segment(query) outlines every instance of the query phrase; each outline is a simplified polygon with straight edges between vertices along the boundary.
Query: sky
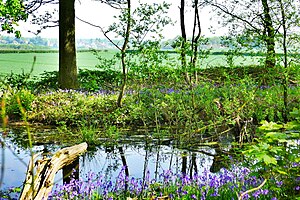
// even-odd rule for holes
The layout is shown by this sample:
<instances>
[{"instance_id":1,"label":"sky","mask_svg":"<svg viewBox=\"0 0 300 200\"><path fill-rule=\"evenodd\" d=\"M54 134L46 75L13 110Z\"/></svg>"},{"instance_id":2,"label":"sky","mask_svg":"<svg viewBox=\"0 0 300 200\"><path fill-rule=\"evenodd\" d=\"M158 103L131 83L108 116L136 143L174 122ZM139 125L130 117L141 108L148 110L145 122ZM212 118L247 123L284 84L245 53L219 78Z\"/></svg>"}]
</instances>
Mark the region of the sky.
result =
<instances>
[{"instance_id":1,"label":"sky","mask_svg":"<svg viewBox=\"0 0 300 200\"><path fill-rule=\"evenodd\" d=\"M114 20L114 16L118 15L118 11L104 4L91 0L77 0L75 4L75 8L76 16L84 20L96 25L100 26L104 28L109 26ZM172 39L181 34L180 27L179 8L180 0L164 0L171 5L168 16L172 18L173 21L175 21L175 25L173 26L170 25L165 27L163 33L166 39ZM99 28L96 28L86 24L76 19L76 38L80 39L83 38L104 38L104 37ZM202 29L202 34L206 36L215 36L209 29L212 24L216 26L218 22L209 20L213 16L208 9L203 9L200 14ZM27 31L35 29L35 26L31 25L29 21L20 23L20 29L23 37L35 37L35 35ZM58 38L58 27L54 28L50 28L43 30L39 36L46 38ZM192 31L193 17L187 9L186 16L186 27L188 36L191 36ZM157 2L155 3L164 2L161 0L139 0L144 3L150 3ZM138 0L132 0L133 7L137 4ZM222 32L218 31L217 34L222 35Z\"/></svg>"}]
</instances>

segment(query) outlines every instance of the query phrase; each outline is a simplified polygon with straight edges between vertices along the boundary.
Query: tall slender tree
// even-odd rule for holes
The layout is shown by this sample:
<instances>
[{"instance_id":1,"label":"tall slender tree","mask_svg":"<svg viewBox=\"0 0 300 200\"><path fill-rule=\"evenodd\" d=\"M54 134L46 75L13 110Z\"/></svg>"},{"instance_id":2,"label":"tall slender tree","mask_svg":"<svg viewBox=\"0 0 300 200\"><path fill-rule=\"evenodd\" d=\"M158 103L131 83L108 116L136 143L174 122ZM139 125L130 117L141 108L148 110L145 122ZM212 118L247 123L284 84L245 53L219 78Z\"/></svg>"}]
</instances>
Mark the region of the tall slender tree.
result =
<instances>
[{"instance_id":1,"label":"tall slender tree","mask_svg":"<svg viewBox=\"0 0 300 200\"><path fill-rule=\"evenodd\" d=\"M271 16L270 6L268 0L261 0L263 9L263 17L262 17L264 32L264 37L263 37L266 43L267 51L265 65L267 68L271 68L275 67L276 62L275 53L275 29L273 25L273 20Z\"/></svg>"},{"instance_id":2,"label":"tall slender tree","mask_svg":"<svg viewBox=\"0 0 300 200\"><path fill-rule=\"evenodd\" d=\"M201 36L202 28L201 30L200 13L200 9L204 2L199 2L199 0L194 0L186 2L185 0L181 0L179 9L180 13L180 20L181 36L178 41L177 39L172 46L175 48L180 48L180 57L182 69L184 73L185 81L190 85L197 83L197 78L198 80L197 73L196 64L199 57L199 45L202 40ZM187 9L185 7L189 5L193 8L193 16L194 14L193 21L192 34L190 38L188 38L185 22L186 19L185 14ZM202 56L208 52L202 51Z\"/></svg>"},{"instance_id":3,"label":"tall slender tree","mask_svg":"<svg viewBox=\"0 0 300 200\"><path fill-rule=\"evenodd\" d=\"M187 42L187 38L185 22L185 0L181 0L180 3L180 8L179 6L180 12L180 19L181 35L180 48L181 63L183 71L184 71L185 77L186 82L189 83L190 81L190 80L187 68L186 50Z\"/></svg>"}]
</instances>

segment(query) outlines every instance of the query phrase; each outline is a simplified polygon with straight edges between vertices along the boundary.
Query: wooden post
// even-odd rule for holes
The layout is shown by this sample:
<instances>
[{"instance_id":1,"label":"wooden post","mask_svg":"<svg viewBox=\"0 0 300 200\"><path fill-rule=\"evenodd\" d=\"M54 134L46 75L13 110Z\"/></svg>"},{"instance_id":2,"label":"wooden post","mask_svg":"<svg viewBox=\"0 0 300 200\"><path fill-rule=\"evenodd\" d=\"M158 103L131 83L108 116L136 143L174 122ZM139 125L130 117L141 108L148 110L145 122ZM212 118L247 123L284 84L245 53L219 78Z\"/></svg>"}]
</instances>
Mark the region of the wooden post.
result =
<instances>
[{"instance_id":1,"label":"wooden post","mask_svg":"<svg viewBox=\"0 0 300 200\"><path fill-rule=\"evenodd\" d=\"M53 154L52 158L44 158L39 160L35 160L42 154L37 154L33 156L29 163L27 171L26 179L25 180L20 198L20 200L38 200L47 199L47 198L53 187L55 174L66 165L70 164L81 154L87 150L87 143L81 143L81 144L70 147L65 148L60 150Z\"/></svg>"}]
</instances>

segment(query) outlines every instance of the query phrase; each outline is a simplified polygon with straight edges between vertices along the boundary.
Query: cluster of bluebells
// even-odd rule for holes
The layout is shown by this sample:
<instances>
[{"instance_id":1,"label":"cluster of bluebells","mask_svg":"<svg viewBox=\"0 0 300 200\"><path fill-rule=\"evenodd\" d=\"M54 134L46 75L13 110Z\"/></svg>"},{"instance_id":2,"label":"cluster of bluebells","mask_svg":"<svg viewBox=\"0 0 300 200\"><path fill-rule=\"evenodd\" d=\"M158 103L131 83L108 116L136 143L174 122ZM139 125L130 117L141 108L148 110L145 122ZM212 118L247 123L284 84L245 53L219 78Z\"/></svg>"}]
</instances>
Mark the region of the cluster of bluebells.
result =
<instances>
[{"instance_id":1,"label":"cluster of bluebells","mask_svg":"<svg viewBox=\"0 0 300 200\"><path fill-rule=\"evenodd\" d=\"M263 180L250 175L250 170L242 167L236 167L232 170L223 169L218 173L214 174L206 170L201 173L190 176L174 173L169 170L163 172L157 180L151 179L149 170L145 175L145 179L137 179L133 177L127 177L125 174L125 167L123 167L116 180L105 180L103 175L97 175L91 172L87 175L85 180L81 179L78 180L72 179L70 183L55 187L49 198L54 199L125 199L128 197L142 199L154 199L160 197L164 197L168 199L218 199L222 197L224 199L237 199L238 195L261 184ZM270 199L277 200L273 192L263 188L247 194L242 199Z\"/></svg>"},{"instance_id":2,"label":"cluster of bluebells","mask_svg":"<svg viewBox=\"0 0 300 200\"><path fill-rule=\"evenodd\" d=\"M49 95L62 94L77 95L88 96L103 96L116 94L116 92L115 91L107 90L99 90L94 92L90 92L85 90L78 89L80 90L66 89L60 89L56 91L51 91L46 93L45 95Z\"/></svg>"}]
</instances>

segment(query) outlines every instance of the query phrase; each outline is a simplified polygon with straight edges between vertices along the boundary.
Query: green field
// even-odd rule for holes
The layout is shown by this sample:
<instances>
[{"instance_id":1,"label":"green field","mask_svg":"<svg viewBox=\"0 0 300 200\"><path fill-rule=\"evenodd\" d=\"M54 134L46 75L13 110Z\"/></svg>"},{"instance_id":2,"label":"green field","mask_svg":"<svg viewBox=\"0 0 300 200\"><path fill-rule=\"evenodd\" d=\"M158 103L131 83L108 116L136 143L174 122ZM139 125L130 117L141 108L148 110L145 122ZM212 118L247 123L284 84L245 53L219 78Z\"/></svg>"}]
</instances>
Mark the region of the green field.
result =
<instances>
[{"instance_id":1,"label":"green field","mask_svg":"<svg viewBox=\"0 0 300 200\"><path fill-rule=\"evenodd\" d=\"M24 72L29 72L31 68L33 61L34 56L36 56L36 63L34 68L33 75L38 75L46 71L53 71L58 70L58 53L52 53L0 53L0 74L8 74L12 72L17 74L20 73L24 70ZM91 52L77 52L77 57L78 69L95 69L95 65L97 65L98 61L95 55ZM210 55L207 59L203 59L200 63L200 67L204 68L213 66L226 65L226 57L223 55ZM235 58L234 61L235 65L245 65L254 64L258 62L259 57L246 56L245 58L239 57ZM99 54L106 58L110 58L114 55L115 51L111 50L107 51L101 51ZM175 61L180 59L177 54L170 54L170 57L175 57Z\"/></svg>"},{"instance_id":2,"label":"green field","mask_svg":"<svg viewBox=\"0 0 300 200\"><path fill-rule=\"evenodd\" d=\"M36 56L36 63L33 71L33 75L37 75L42 73L45 71L53 71L58 70L58 53L0 53L0 74L7 74L12 72L15 73L22 73L23 69L25 72L29 72L31 68L33 61L34 56ZM97 58L93 54L92 52L79 52L77 55L78 68L83 69L93 69L98 62ZM114 53L112 50L107 52L100 52L100 54L106 57L112 57Z\"/></svg>"}]
</instances>

